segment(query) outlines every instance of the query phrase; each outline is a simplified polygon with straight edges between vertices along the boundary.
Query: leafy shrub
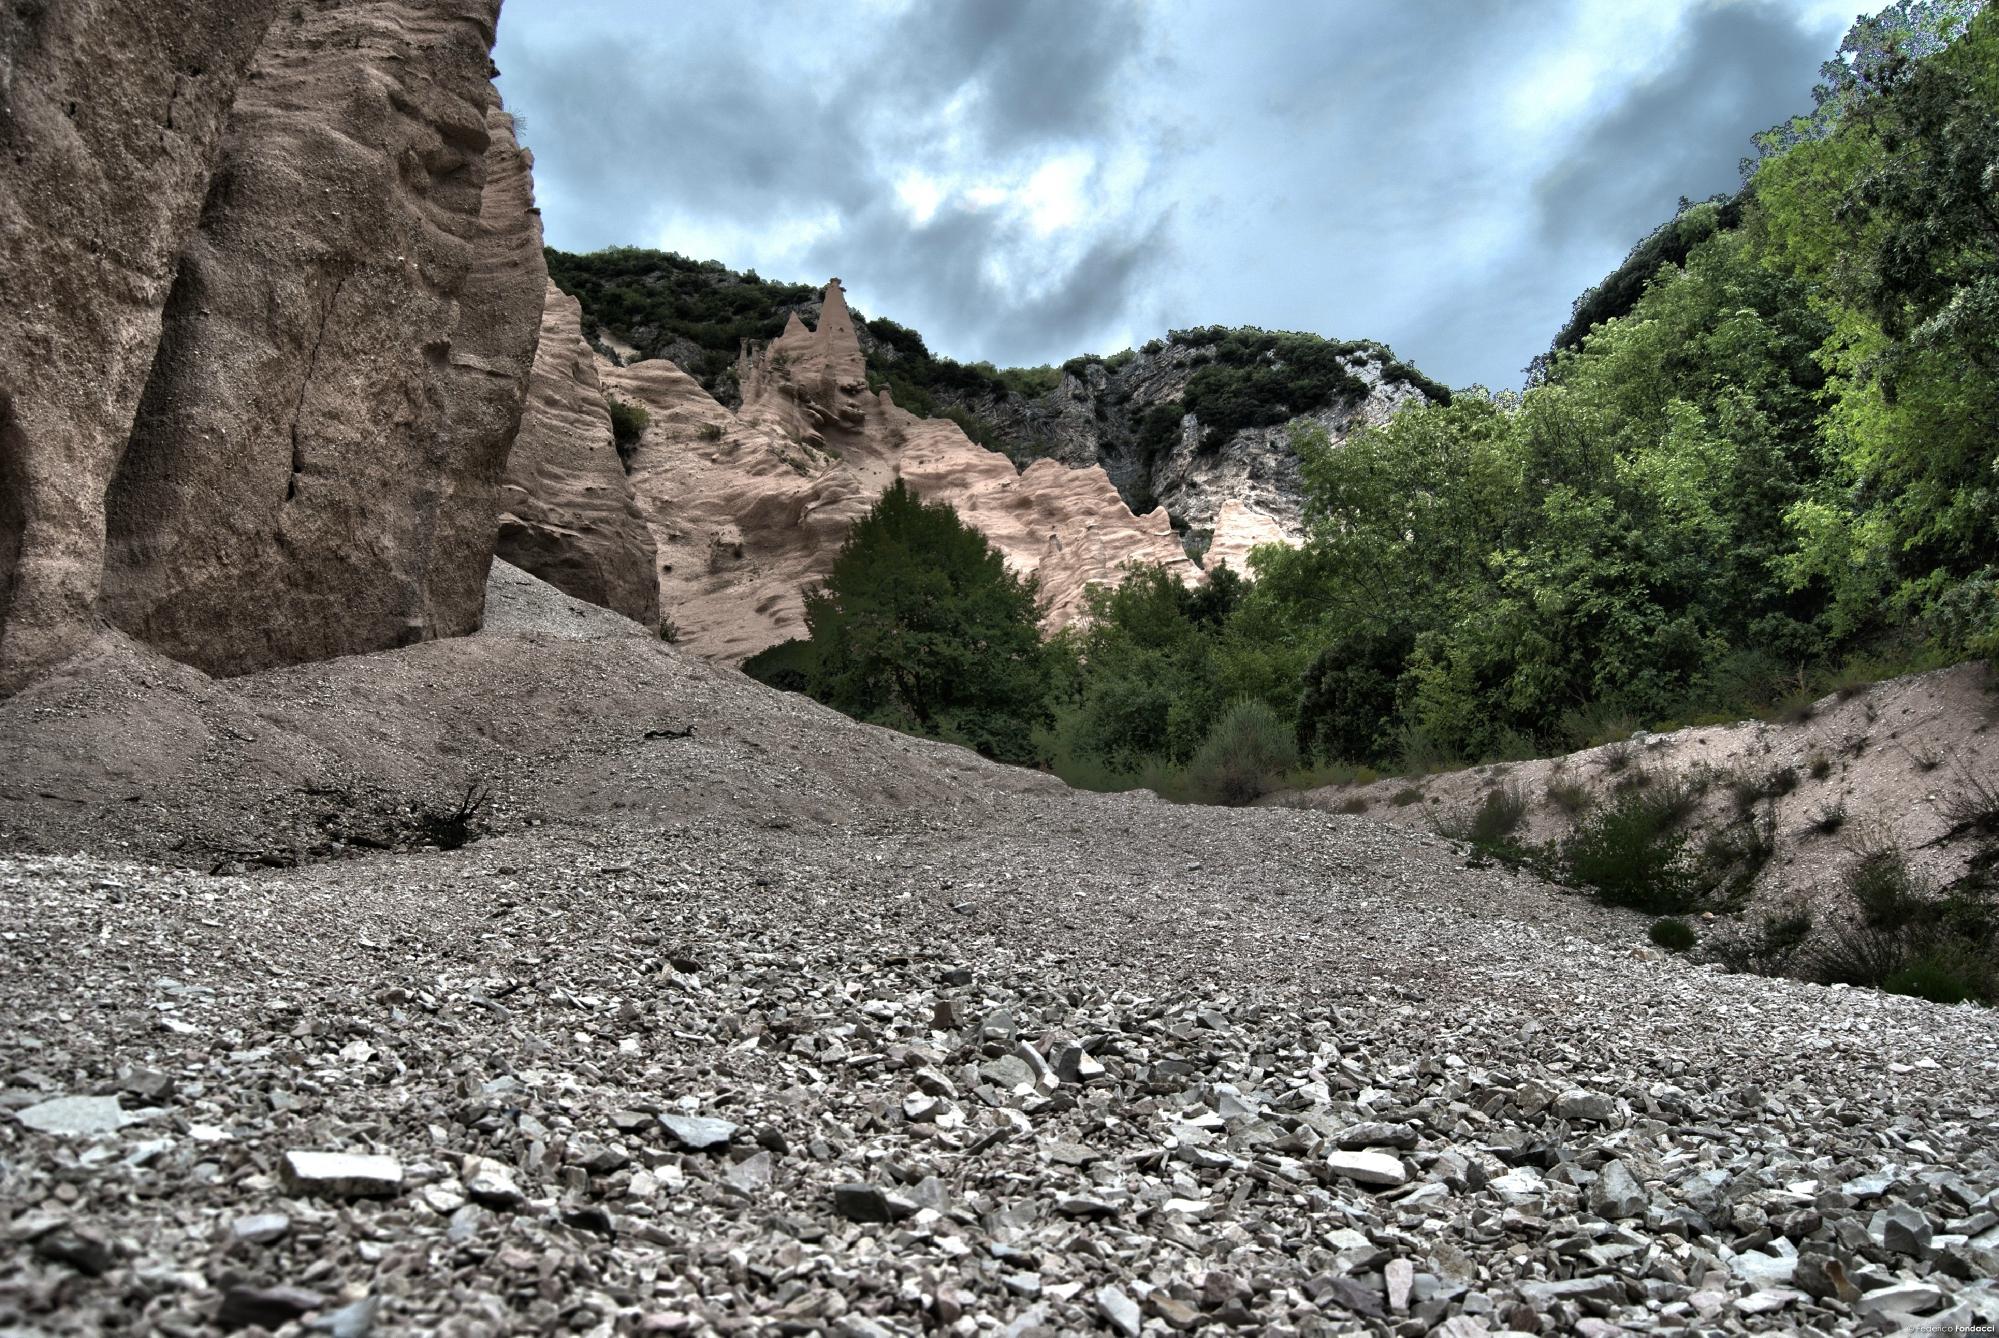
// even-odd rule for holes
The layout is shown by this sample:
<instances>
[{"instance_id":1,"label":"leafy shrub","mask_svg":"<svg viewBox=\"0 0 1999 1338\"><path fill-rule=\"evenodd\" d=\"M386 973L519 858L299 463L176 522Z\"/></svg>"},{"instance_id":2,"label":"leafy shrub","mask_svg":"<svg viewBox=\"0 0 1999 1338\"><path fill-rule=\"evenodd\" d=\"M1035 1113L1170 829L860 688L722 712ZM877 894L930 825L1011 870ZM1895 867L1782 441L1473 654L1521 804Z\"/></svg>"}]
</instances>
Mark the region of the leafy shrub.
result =
<instances>
[{"instance_id":1,"label":"leafy shrub","mask_svg":"<svg viewBox=\"0 0 1999 1338\"><path fill-rule=\"evenodd\" d=\"M1528 804L1525 793L1517 785L1507 784L1487 791L1476 808L1460 818L1440 820L1436 825L1439 832L1453 839L1466 841L1482 853L1510 860L1521 859L1528 853L1510 839L1525 820Z\"/></svg>"},{"instance_id":2,"label":"leafy shrub","mask_svg":"<svg viewBox=\"0 0 1999 1338\"><path fill-rule=\"evenodd\" d=\"M807 643L776 648L746 663L746 670L780 686L802 681L809 695L857 718L967 745L996 760L1024 763L1043 761L1036 732L1049 722L1050 660L1039 639L1035 583L1012 575L1000 554L945 503L925 503L898 478L851 528L822 586L806 594Z\"/></svg>"},{"instance_id":3,"label":"leafy shrub","mask_svg":"<svg viewBox=\"0 0 1999 1338\"><path fill-rule=\"evenodd\" d=\"M1245 805L1276 788L1283 774L1297 764L1297 753L1291 729L1266 703L1246 697L1235 702L1217 722L1188 765L1188 783L1192 794L1204 803L1229 805Z\"/></svg>"},{"instance_id":4,"label":"leafy shrub","mask_svg":"<svg viewBox=\"0 0 1999 1338\"><path fill-rule=\"evenodd\" d=\"M1872 929L1898 931L1908 926L1922 914L1928 899L1928 890L1910 868L1902 852L1891 847L1865 849L1845 876L1845 889L1857 906L1864 921Z\"/></svg>"},{"instance_id":5,"label":"leafy shrub","mask_svg":"<svg viewBox=\"0 0 1999 1338\"><path fill-rule=\"evenodd\" d=\"M1696 908L1697 886L1683 859L1685 839L1673 826L1672 805L1652 795L1633 793L1621 796L1595 814L1572 835L1561 850L1570 876L1594 889L1604 901L1661 915L1676 915Z\"/></svg>"},{"instance_id":6,"label":"leafy shrub","mask_svg":"<svg viewBox=\"0 0 1999 1338\"><path fill-rule=\"evenodd\" d=\"M1709 830L1692 867L1702 900L1716 907L1733 907L1747 902L1758 878L1776 851L1774 815L1766 813L1760 822L1752 811L1723 826Z\"/></svg>"},{"instance_id":7,"label":"leafy shrub","mask_svg":"<svg viewBox=\"0 0 1999 1338\"><path fill-rule=\"evenodd\" d=\"M1665 917L1653 921L1647 933L1652 943L1669 951L1679 953L1689 951L1697 942L1696 932L1684 919Z\"/></svg>"},{"instance_id":8,"label":"leafy shrub","mask_svg":"<svg viewBox=\"0 0 1999 1338\"><path fill-rule=\"evenodd\" d=\"M1195 414L1204 429L1204 445L1216 446L1244 428L1276 425L1339 400L1355 401L1367 395L1370 384L1349 369L1347 361L1365 353L1386 353L1375 346L1328 341L1316 335L1261 331L1252 327L1225 329L1210 328L1199 332L1173 332L1175 343L1198 333L1200 343L1213 357L1190 376L1184 395L1187 410Z\"/></svg>"},{"instance_id":9,"label":"leafy shrub","mask_svg":"<svg viewBox=\"0 0 1999 1338\"><path fill-rule=\"evenodd\" d=\"M810 639L790 639L772 646L745 660L742 666L743 672L760 682L775 689L809 695L817 661L816 651Z\"/></svg>"},{"instance_id":10,"label":"leafy shrub","mask_svg":"<svg viewBox=\"0 0 1999 1338\"><path fill-rule=\"evenodd\" d=\"M649 412L641 405L608 396L605 401L610 417L614 438L614 445L621 462L629 467L631 457L642 435L649 423Z\"/></svg>"},{"instance_id":11,"label":"leafy shrub","mask_svg":"<svg viewBox=\"0 0 1999 1338\"><path fill-rule=\"evenodd\" d=\"M1999 941L1999 912L1975 874L1940 893L1911 869L1904 855L1892 846L1878 845L1863 849L1844 879L1860 921L1829 936L1809 963L1812 974L1822 981L1874 987L1948 1003L1966 1000L1999 1001L1999 964L1993 953Z\"/></svg>"},{"instance_id":12,"label":"leafy shrub","mask_svg":"<svg viewBox=\"0 0 1999 1338\"><path fill-rule=\"evenodd\" d=\"M1957 836L1969 834L1988 839L1999 837L1999 789L1992 783L1960 767L1951 790L1939 804L1942 814L1950 824L1950 835Z\"/></svg>"},{"instance_id":13,"label":"leafy shrub","mask_svg":"<svg viewBox=\"0 0 1999 1338\"><path fill-rule=\"evenodd\" d=\"M1308 757L1381 764L1393 759L1398 742L1394 722L1398 681L1412 644L1407 634L1398 629L1379 632L1363 629L1325 648L1306 669L1298 709L1297 738L1300 752Z\"/></svg>"},{"instance_id":14,"label":"leafy shrub","mask_svg":"<svg viewBox=\"0 0 1999 1338\"><path fill-rule=\"evenodd\" d=\"M1864 926L1841 928L1827 935L1819 946L1811 964L1812 976L1823 983L1879 987L1902 966L1908 956L1901 936L1893 931Z\"/></svg>"},{"instance_id":15,"label":"leafy shrub","mask_svg":"<svg viewBox=\"0 0 1999 1338\"><path fill-rule=\"evenodd\" d=\"M1744 194L1716 197L1693 205L1683 201L1675 217L1636 243L1618 268L1574 300L1571 317L1557 334L1549 354L1536 359L1530 370L1534 380L1545 379L1557 354L1581 349L1587 336L1599 325L1630 314L1662 265L1683 266L1695 246L1720 231L1739 227L1743 212Z\"/></svg>"},{"instance_id":16,"label":"leafy shrub","mask_svg":"<svg viewBox=\"0 0 1999 1338\"><path fill-rule=\"evenodd\" d=\"M1787 956L1806 941L1813 927L1814 917L1809 907L1800 902L1761 922L1758 932L1757 954L1767 960L1779 960Z\"/></svg>"},{"instance_id":17,"label":"leafy shrub","mask_svg":"<svg viewBox=\"0 0 1999 1338\"><path fill-rule=\"evenodd\" d=\"M1994 998L1994 970L1991 962L1962 942L1948 942L1931 947L1905 959L1881 981L1881 987L1892 993L1909 995L1947 1004Z\"/></svg>"},{"instance_id":18,"label":"leafy shrub","mask_svg":"<svg viewBox=\"0 0 1999 1338\"><path fill-rule=\"evenodd\" d=\"M1406 807L1420 802L1423 798L1423 793L1421 789L1414 787L1406 787L1392 794L1389 802L1396 807Z\"/></svg>"},{"instance_id":19,"label":"leafy shrub","mask_svg":"<svg viewBox=\"0 0 1999 1338\"><path fill-rule=\"evenodd\" d=\"M1550 804L1571 818L1579 817L1589 809L1593 802L1593 795L1588 785L1581 782L1552 777L1546 785L1545 794Z\"/></svg>"},{"instance_id":20,"label":"leafy shrub","mask_svg":"<svg viewBox=\"0 0 1999 1338\"><path fill-rule=\"evenodd\" d=\"M1181 401L1175 400L1152 405L1139 418L1134 430L1135 442L1142 460L1151 462L1167 454L1179 444L1185 408Z\"/></svg>"},{"instance_id":21,"label":"leafy shrub","mask_svg":"<svg viewBox=\"0 0 1999 1338\"><path fill-rule=\"evenodd\" d=\"M1767 772L1760 776L1736 775L1729 782L1738 813L1747 814L1757 803L1778 798L1793 792L1800 782L1796 768L1787 766Z\"/></svg>"}]
</instances>

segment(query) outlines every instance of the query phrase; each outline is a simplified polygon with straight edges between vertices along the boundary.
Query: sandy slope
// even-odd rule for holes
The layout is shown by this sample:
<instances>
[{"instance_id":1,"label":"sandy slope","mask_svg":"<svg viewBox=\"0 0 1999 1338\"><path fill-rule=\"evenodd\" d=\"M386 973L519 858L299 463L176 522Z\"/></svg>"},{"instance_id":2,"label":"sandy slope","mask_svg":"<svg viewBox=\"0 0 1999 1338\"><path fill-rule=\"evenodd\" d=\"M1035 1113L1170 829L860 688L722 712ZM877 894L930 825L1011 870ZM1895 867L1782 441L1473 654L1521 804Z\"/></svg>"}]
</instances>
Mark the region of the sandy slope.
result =
<instances>
[{"instance_id":1,"label":"sandy slope","mask_svg":"<svg viewBox=\"0 0 1999 1338\"><path fill-rule=\"evenodd\" d=\"M1529 805L1518 838L1535 843L1560 841L1582 818L1556 801L1562 787L1579 787L1593 807L1610 801L1620 788L1642 781L1653 788L1692 782L1703 794L1687 829L1693 841L1743 820L1735 781L1779 792L1754 804L1748 816L1774 839L1775 854L1759 878L1743 919L1749 923L1799 904L1811 906L1825 926L1849 916L1842 880L1866 852L1892 846L1923 876L1940 884L1962 875L1979 844L1961 828L1953 811L1980 790L1999 788L1999 693L1984 666L1973 663L1824 697L1793 723L1748 722L1652 734L1560 757L1312 791L1285 801L1329 811L1358 811L1383 821L1428 831L1464 822L1497 787L1513 786Z\"/></svg>"}]
</instances>

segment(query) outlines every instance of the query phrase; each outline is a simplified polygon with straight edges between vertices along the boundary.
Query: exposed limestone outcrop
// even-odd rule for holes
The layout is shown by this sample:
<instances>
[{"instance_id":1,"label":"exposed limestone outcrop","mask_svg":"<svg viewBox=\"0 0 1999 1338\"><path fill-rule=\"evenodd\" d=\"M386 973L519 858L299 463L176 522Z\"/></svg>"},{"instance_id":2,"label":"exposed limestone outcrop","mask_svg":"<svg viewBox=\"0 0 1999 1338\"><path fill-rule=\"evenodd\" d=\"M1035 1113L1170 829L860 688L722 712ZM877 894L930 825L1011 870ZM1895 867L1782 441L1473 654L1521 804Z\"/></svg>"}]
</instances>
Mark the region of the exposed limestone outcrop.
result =
<instances>
[{"instance_id":1,"label":"exposed limestone outcrop","mask_svg":"<svg viewBox=\"0 0 1999 1338\"><path fill-rule=\"evenodd\" d=\"M1182 418L1178 434L1162 450L1150 447L1139 427L1148 410L1182 399L1193 374L1213 352L1202 344L1155 343L1110 363L1091 360L1070 365L1057 388L1041 396L982 397L962 406L988 422L1013 453L1056 459L1075 467L1101 465L1127 502L1135 506L1162 505L1191 541L1206 541L1205 566L1224 558L1241 571L1253 543L1298 541L1303 535L1301 466L1290 444L1293 431L1306 423L1321 428L1335 446L1362 427L1383 424L1405 406L1428 402L1423 390L1391 374L1384 350L1362 345L1342 363L1368 390L1356 399L1337 399L1284 424L1240 429L1219 443L1206 442L1206 427L1191 413Z\"/></svg>"},{"instance_id":2,"label":"exposed limestone outcrop","mask_svg":"<svg viewBox=\"0 0 1999 1338\"><path fill-rule=\"evenodd\" d=\"M1295 508L1276 515L1238 497L1230 496L1222 504L1212 523L1212 536L1202 559L1203 568L1211 573L1224 563L1237 573L1248 574L1250 553L1259 545L1298 542L1302 530Z\"/></svg>"},{"instance_id":3,"label":"exposed limestone outcrop","mask_svg":"<svg viewBox=\"0 0 1999 1338\"><path fill-rule=\"evenodd\" d=\"M615 446L613 430L591 349L581 335L579 303L550 283L546 290L540 338L529 388L529 401L502 481L497 555L573 596L652 626L659 622L659 586L654 539L640 511Z\"/></svg>"},{"instance_id":4,"label":"exposed limestone outcrop","mask_svg":"<svg viewBox=\"0 0 1999 1338\"><path fill-rule=\"evenodd\" d=\"M12 691L37 670L75 649L90 633L104 557L103 493L127 438L154 353L177 258L198 218L230 102L276 7L275 0L148 0L144 3L7 5L0 9L0 359L0 694Z\"/></svg>"},{"instance_id":5,"label":"exposed limestone outcrop","mask_svg":"<svg viewBox=\"0 0 1999 1338\"><path fill-rule=\"evenodd\" d=\"M497 479L516 428L535 347L545 276L526 168L488 78L498 0L384 3L298 6L274 25L235 104L198 232L182 260L138 422L107 499L109 542L101 610L128 633L210 673L230 673L469 632L477 627L493 542Z\"/></svg>"},{"instance_id":6,"label":"exposed limestone outcrop","mask_svg":"<svg viewBox=\"0 0 1999 1338\"><path fill-rule=\"evenodd\" d=\"M826 289L816 330L793 317L780 337L741 363L742 409L732 414L669 360L598 369L608 388L646 407L651 420L631 459L632 484L658 544L662 608L689 647L712 657L736 661L803 631L802 589L825 575L847 529L898 475L928 500L949 502L1002 552L1014 571L1039 577L1049 627L1064 625L1080 612L1086 584L1116 580L1123 563L1160 564L1197 580L1163 510L1133 516L1099 468L1069 469L1051 460L1020 474L1006 458L976 445L950 420L917 418L870 388L854 325L837 280Z\"/></svg>"},{"instance_id":7,"label":"exposed limestone outcrop","mask_svg":"<svg viewBox=\"0 0 1999 1338\"><path fill-rule=\"evenodd\" d=\"M1336 447L1362 426L1383 424L1402 408L1450 393L1379 343L1215 326L1180 331L1105 359L1091 355L1070 359L1045 391L1024 389L1045 379L987 375L937 359L914 330L849 315L868 374L914 388L938 406L979 420L971 436L1023 467L1045 457L1078 468L1102 467L1130 509L1141 515L1163 504L1190 553L1223 555L1240 568L1253 542L1296 542L1303 536L1303 479L1290 439L1301 422L1321 428ZM681 301L704 305L718 294L753 292L760 311L802 330L823 323L820 298L803 298L799 287L661 254L656 268L641 271L636 280L652 294L643 313L591 309L604 284L588 265L567 269L564 281L578 284L599 352L625 366L647 356L672 360L730 408L745 402L738 375L721 372L717 348L673 327L667 317ZM1203 420L1199 413L1254 404L1254 418L1289 412L1285 421L1236 428ZM1196 388L1204 368L1214 372Z\"/></svg>"}]
</instances>

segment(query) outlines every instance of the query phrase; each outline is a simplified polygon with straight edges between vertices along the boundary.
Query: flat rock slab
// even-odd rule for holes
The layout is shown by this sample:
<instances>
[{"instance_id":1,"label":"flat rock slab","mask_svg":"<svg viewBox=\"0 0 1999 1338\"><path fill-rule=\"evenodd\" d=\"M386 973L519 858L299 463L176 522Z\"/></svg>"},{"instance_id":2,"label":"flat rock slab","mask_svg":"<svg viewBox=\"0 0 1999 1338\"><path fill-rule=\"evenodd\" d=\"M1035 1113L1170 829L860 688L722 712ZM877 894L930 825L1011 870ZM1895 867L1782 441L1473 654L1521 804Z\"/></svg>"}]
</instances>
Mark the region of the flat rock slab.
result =
<instances>
[{"instance_id":1,"label":"flat rock slab","mask_svg":"<svg viewBox=\"0 0 1999 1338\"><path fill-rule=\"evenodd\" d=\"M721 1119L666 1113L659 1116L659 1123L676 1143L692 1151L707 1151L726 1147L733 1139L738 1129L737 1125Z\"/></svg>"},{"instance_id":2,"label":"flat rock slab","mask_svg":"<svg viewBox=\"0 0 1999 1338\"><path fill-rule=\"evenodd\" d=\"M305 1151L287 1151L280 1167L281 1179L287 1191L297 1195L337 1198L392 1197L402 1191L403 1168L394 1158L376 1155Z\"/></svg>"},{"instance_id":3,"label":"flat rock slab","mask_svg":"<svg viewBox=\"0 0 1999 1338\"><path fill-rule=\"evenodd\" d=\"M1385 1153L1362 1151L1337 1151L1327 1155L1326 1164L1333 1175L1365 1185L1385 1187L1398 1187L1408 1182L1408 1171L1399 1158Z\"/></svg>"},{"instance_id":4,"label":"flat rock slab","mask_svg":"<svg viewBox=\"0 0 1999 1338\"><path fill-rule=\"evenodd\" d=\"M319 1309L326 1304L326 1298L318 1292L299 1287L282 1285L262 1288L237 1287L226 1293L216 1318L217 1326L227 1331L256 1325L272 1330Z\"/></svg>"},{"instance_id":5,"label":"flat rock slab","mask_svg":"<svg viewBox=\"0 0 1999 1338\"><path fill-rule=\"evenodd\" d=\"M123 1111L116 1096L67 1096L44 1101L17 1112L15 1118L28 1127L44 1133L74 1136L114 1132L141 1118Z\"/></svg>"}]
</instances>

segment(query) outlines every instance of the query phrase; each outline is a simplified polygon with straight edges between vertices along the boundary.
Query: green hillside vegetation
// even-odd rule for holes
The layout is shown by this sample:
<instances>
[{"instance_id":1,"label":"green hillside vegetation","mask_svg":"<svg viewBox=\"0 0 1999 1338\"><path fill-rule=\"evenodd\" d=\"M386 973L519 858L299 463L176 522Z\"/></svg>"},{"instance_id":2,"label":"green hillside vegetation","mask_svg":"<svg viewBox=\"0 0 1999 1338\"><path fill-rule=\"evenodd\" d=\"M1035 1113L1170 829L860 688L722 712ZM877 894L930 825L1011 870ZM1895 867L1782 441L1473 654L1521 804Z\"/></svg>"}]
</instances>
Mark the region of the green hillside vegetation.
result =
<instances>
[{"instance_id":1,"label":"green hillside vegetation","mask_svg":"<svg viewBox=\"0 0 1999 1338\"><path fill-rule=\"evenodd\" d=\"M1222 620L1163 629L1159 611L1112 599L1084 640L1088 668L1063 719L1062 747L1085 762L1130 769L1131 749L1092 723L1093 702L1116 698L1130 714L1123 739L1151 739L1167 761L1182 762L1225 704L1247 694L1288 715L1306 757L1328 764L1416 767L1585 746L1639 726L1753 715L1854 678L1999 652L1999 237L1989 165L1999 160L1999 15L1981 14L1961 38L1920 63L1878 52L1837 125L1763 157L1739 199L1694 205L1577 308L1580 314L1633 284L1630 268L1658 255L1635 300L1555 351L1524 396L1474 396L1412 409L1336 448L1300 433L1311 533L1303 547L1259 551L1251 583ZM1121 635L1172 648L1179 685L1163 696L1103 645Z\"/></svg>"},{"instance_id":2,"label":"green hillside vegetation","mask_svg":"<svg viewBox=\"0 0 1999 1338\"><path fill-rule=\"evenodd\" d=\"M715 261L696 261L671 252L621 246L581 255L546 249L550 278L582 304L586 338L608 333L636 348L645 357L674 357L714 395L733 398L735 365L744 340L767 341L780 335L791 312L800 311L815 319L821 290L815 285L766 281L753 271L738 274ZM1041 394L1058 384L1060 373L1052 367L1001 370L985 362L965 364L931 353L918 332L886 319L868 319L856 311L855 318L873 387L889 386L898 404L928 418L978 398Z\"/></svg>"},{"instance_id":3,"label":"green hillside vegetation","mask_svg":"<svg viewBox=\"0 0 1999 1338\"><path fill-rule=\"evenodd\" d=\"M789 311L818 300L818 290L810 285L777 283L761 279L754 271L740 275L713 261L695 261L670 252L630 247L617 247L582 255L544 249L551 280L582 303L586 339L608 331L650 357L663 357L679 343L699 351L684 368L712 392L727 388L743 339L769 340L781 333Z\"/></svg>"},{"instance_id":4,"label":"green hillside vegetation","mask_svg":"<svg viewBox=\"0 0 1999 1338\"><path fill-rule=\"evenodd\" d=\"M586 338L608 333L649 357L671 357L725 403L736 399L735 364L743 342L775 339L794 310L814 320L820 291L808 285L779 283L668 252L622 247L586 254L546 251L551 278L583 305ZM1369 387L1347 364L1364 357L1382 365L1384 379L1416 387L1435 402L1448 402L1452 392L1374 341L1331 341L1315 334L1212 326L1177 331L1147 347L1155 355L1170 344L1193 349L1196 366L1182 398L1165 403L1131 402L1129 389L1110 388L1096 406L1099 418L1137 443L1146 460L1155 459L1178 442L1183 415L1194 413L1202 428L1201 444L1214 449L1242 428L1274 426L1337 402L1359 400ZM988 362L963 363L930 351L920 332L889 319L854 312L871 388L889 390L898 405L922 417L949 417L975 442L1024 462L1046 452L1043 442L1012 437L993 421L997 408L1011 401L1039 399L1057 391L1065 372L1082 376L1094 365L1114 375L1133 363L1135 352L1074 357L1061 367L999 368Z\"/></svg>"},{"instance_id":5,"label":"green hillside vegetation","mask_svg":"<svg viewBox=\"0 0 1999 1338\"><path fill-rule=\"evenodd\" d=\"M1773 712L1836 685L1999 651L1999 228L1989 165L1999 160L1999 16L1987 12L1921 62L1886 47L1827 67L1865 84L1832 123L1765 153L1739 196L1690 206L1577 305L1578 316L1615 312L1563 336L1524 395L1465 394L1408 410L1334 449L1317 433L1299 432L1310 533L1302 547L1259 550L1248 582L1222 572L1200 592L1153 573L1095 595L1087 628L1062 637L1036 755L1097 784L1133 783L1184 768L1237 702L1261 701L1289 730L1306 765L1414 769L1584 747L1634 729ZM1188 393L1209 425L1281 421L1343 372L1288 337L1215 330L1174 336L1225 355L1202 367ZM1139 433L1177 434L1182 404L1148 409Z\"/></svg>"}]
</instances>

